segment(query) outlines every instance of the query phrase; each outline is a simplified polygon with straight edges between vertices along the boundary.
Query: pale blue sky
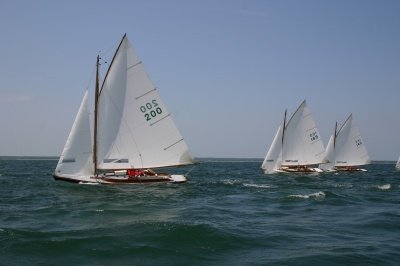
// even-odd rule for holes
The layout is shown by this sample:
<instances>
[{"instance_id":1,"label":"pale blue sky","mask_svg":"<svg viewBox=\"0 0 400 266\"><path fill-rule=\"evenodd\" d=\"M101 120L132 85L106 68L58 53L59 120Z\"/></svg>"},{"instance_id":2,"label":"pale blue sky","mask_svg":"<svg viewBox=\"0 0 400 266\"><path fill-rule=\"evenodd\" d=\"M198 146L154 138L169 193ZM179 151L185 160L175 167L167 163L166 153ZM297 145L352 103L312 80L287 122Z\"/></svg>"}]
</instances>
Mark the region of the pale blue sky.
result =
<instances>
[{"instance_id":1,"label":"pale blue sky","mask_svg":"<svg viewBox=\"0 0 400 266\"><path fill-rule=\"evenodd\" d=\"M0 0L0 155L60 155L85 89L93 86L93 74L96 55L100 50L103 58L110 58L123 34L127 34L189 146L195 157L264 157L283 116L284 108L294 111L303 99L307 100L326 146L337 120L342 121L352 112L371 157L376 160L396 160L400 154L400 1L337 0L333 1L278 1L235 0L199 1L195 0L91 1L42 1Z\"/></svg>"}]
</instances>

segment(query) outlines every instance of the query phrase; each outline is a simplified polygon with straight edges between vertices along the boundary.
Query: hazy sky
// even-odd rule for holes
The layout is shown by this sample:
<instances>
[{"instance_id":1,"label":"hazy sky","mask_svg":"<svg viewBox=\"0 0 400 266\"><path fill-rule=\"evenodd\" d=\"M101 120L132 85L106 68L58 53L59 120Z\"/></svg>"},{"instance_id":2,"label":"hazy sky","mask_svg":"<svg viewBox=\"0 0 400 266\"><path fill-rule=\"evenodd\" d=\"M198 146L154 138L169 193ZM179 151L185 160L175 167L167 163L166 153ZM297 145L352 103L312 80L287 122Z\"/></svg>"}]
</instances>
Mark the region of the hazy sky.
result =
<instances>
[{"instance_id":1,"label":"hazy sky","mask_svg":"<svg viewBox=\"0 0 400 266\"><path fill-rule=\"evenodd\" d=\"M400 153L400 1L337 0L331 1L205 0L81 1L0 0L0 155L60 155L85 89L93 88L95 61L98 52L108 61L124 33L128 36L186 141L193 155L197 157L264 157L287 108L292 113L305 98L326 145L337 121L344 121L351 112L358 125L371 158L377 160L396 160Z\"/></svg>"}]
</instances>

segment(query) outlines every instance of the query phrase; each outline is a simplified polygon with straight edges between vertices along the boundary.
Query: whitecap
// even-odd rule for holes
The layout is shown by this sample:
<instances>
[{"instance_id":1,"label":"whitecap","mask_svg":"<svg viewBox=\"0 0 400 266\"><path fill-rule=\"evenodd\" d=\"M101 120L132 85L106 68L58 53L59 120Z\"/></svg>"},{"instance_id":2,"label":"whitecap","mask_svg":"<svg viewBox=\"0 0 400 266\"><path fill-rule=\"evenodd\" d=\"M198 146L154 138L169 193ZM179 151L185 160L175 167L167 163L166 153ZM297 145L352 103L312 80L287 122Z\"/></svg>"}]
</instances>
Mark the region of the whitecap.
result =
<instances>
[{"instance_id":1,"label":"whitecap","mask_svg":"<svg viewBox=\"0 0 400 266\"><path fill-rule=\"evenodd\" d=\"M246 187L262 188L271 188L271 186L266 184L258 184L246 183L242 185Z\"/></svg>"},{"instance_id":2,"label":"whitecap","mask_svg":"<svg viewBox=\"0 0 400 266\"><path fill-rule=\"evenodd\" d=\"M294 198L302 198L306 199L314 197L315 198L323 198L325 197L325 193L321 191L318 192L306 195L289 195L289 197Z\"/></svg>"},{"instance_id":3,"label":"whitecap","mask_svg":"<svg viewBox=\"0 0 400 266\"><path fill-rule=\"evenodd\" d=\"M231 180L227 179L229 180L222 180L222 183L226 185L234 185L240 183L240 181L236 180Z\"/></svg>"},{"instance_id":4,"label":"whitecap","mask_svg":"<svg viewBox=\"0 0 400 266\"><path fill-rule=\"evenodd\" d=\"M335 184L334 187L339 188L351 188L354 186L351 184Z\"/></svg>"},{"instance_id":5,"label":"whitecap","mask_svg":"<svg viewBox=\"0 0 400 266\"><path fill-rule=\"evenodd\" d=\"M385 185L380 185L379 184L378 189L383 190L387 190L391 189L391 184L383 184Z\"/></svg>"},{"instance_id":6,"label":"whitecap","mask_svg":"<svg viewBox=\"0 0 400 266\"><path fill-rule=\"evenodd\" d=\"M105 211L101 209L97 209L94 211L99 212L103 212Z\"/></svg>"},{"instance_id":7,"label":"whitecap","mask_svg":"<svg viewBox=\"0 0 400 266\"><path fill-rule=\"evenodd\" d=\"M99 185L99 183L92 182L88 182L83 181L79 182L79 184L84 185Z\"/></svg>"}]
</instances>

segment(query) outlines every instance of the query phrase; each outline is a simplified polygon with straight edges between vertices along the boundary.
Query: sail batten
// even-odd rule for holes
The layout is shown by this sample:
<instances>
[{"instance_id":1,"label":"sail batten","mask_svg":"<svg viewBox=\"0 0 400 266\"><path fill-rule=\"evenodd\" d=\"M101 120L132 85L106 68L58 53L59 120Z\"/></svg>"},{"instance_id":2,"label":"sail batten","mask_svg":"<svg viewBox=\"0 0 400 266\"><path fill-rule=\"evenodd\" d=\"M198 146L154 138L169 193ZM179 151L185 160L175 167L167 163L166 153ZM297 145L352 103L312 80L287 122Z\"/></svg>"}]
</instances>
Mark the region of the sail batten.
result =
<instances>
[{"instance_id":1,"label":"sail batten","mask_svg":"<svg viewBox=\"0 0 400 266\"><path fill-rule=\"evenodd\" d=\"M136 100L140 99L141 97L146 96L146 95L151 93L157 90L156 89L155 87L154 89L153 89L149 91L144 93L144 94L137 97L136 96Z\"/></svg>"}]
</instances>

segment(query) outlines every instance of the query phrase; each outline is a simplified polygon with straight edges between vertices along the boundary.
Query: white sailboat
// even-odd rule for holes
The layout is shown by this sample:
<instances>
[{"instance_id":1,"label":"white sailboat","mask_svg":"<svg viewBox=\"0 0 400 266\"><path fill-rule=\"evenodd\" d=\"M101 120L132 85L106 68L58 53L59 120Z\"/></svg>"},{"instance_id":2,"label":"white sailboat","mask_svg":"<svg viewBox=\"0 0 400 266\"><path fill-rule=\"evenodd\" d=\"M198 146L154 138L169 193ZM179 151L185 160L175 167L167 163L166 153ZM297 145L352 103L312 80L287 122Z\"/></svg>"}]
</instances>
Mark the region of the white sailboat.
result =
<instances>
[{"instance_id":1,"label":"white sailboat","mask_svg":"<svg viewBox=\"0 0 400 266\"><path fill-rule=\"evenodd\" d=\"M338 123L336 123L334 133L330 138L326 151L327 160L330 162L328 166L320 166L330 171L367 171L364 169L358 167L367 164L371 162L358 128L355 124L352 114L350 114L341 127L338 130Z\"/></svg>"},{"instance_id":2,"label":"white sailboat","mask_svg":"<svg viewBox=\"0 0 400 266\"><path fill-rule=\"evenodd\" d=\"M286 123L286 111L283 124L278 130L265 159L261 167L266 174L277 172L322 172L322 170L316 167L319 164L324 162L325 153L323 144L314 120L305 100L304 100L290 119Z\"/></svg>"},{"instance_id":3,"label":"white sailboat","mask_svg":"<svg viewBox=\"0 0 400 266\"><path fill-rule=\"evenodd\" d=\"M87 93L86 93L59 161L54 174L54 179L75 182L120 183L166 182L185 182L187 178L183 175L157 174L152 169L165 167L186 165L194 163L187 146L160 97L156 88L151 81L126 36L124 35L114 56L100 90L99 81L99 57L97 57L97 66L93 134L90 131L90 122L88 116Z\"/></svg>"},{"instance_id":4,"label":"white sailboat","mask_svg":"<svg viewBox=\"0 0 400 266\"><path fill-rule=\"evenodd\" d=\"M400 170L400 157L399 157L396 164L396 169L399 170Z\"/></svg>"}]
</instances>

